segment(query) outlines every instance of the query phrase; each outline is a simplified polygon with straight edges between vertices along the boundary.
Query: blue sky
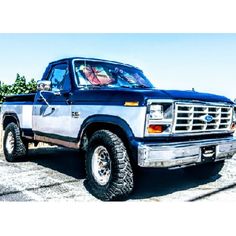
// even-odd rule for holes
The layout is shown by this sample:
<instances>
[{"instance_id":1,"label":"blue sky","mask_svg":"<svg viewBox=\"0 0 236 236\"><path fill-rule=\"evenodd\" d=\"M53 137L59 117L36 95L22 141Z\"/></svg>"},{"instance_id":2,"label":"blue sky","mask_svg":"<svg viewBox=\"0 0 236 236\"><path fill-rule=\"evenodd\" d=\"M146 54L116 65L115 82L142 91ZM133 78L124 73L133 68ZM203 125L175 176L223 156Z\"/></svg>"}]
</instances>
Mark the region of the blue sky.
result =
<instances>
[{"instance_id":1,"label":"blue sky","mask_svg":"<svg viewBox=\"0 0 236 236\"><path fill-rule=\"evenodd\" d=\"M236 98L236 34L0 34L0 80L9 84L13 83L17 73L25 75L27 79L35 78L36 80L40 79L48 62L65 57L77 56L94 57L119 61L135 65L141 68L147 76L158 88L165 89L171 89L188 90L194 87L196 91L214 93L227 96L232 99Z\"/></svg>"}]
</instances>

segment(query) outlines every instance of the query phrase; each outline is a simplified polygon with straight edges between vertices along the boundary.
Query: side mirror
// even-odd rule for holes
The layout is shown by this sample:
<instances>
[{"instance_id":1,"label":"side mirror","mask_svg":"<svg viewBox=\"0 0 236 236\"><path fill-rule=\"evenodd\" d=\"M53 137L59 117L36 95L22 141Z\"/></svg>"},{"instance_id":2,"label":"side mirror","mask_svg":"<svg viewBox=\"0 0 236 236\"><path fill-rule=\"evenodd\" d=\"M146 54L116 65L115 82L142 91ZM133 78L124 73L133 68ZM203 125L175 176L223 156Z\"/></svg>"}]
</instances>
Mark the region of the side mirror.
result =
<instances>
[{"instance_id":1,"label":"side mirror","mask_svg":"<svg viewBox=\"0 0 236 236\"><path fill-rule=\"evenodd\" d=\"M38 81L37 82L37 91L51 91L52 89L51 81L45 80L40 80Z\"/></svg>"}]
</instances>

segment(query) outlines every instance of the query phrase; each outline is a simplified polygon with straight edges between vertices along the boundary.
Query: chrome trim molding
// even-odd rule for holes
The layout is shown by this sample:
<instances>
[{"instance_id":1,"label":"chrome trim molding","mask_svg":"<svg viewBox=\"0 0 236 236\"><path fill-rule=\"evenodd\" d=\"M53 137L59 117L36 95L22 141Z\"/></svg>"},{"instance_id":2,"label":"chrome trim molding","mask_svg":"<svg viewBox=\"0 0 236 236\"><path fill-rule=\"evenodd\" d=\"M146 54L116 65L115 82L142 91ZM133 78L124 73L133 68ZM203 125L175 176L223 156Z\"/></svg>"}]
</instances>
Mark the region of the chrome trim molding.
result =
<instances>
[{"instance_id":1,"label":"chrome trim molding","mask_svg":"<svg viewBox=\"0 0 236 236\"><path fill-rule=\"evenodd\" d=\"M172 99L148 99L147 101L147 105L151 105L153 103L159 103L157 104L166 103L172 103L176 101Z\"/></svg>"},{"instance_id":2,"label":"chrome trim molding","mask_svg":"<svg viewBox=\"0 0 236 236\"><path fill-rule=\"evenodd\" d=\"M214 145L216 148L216 157L215 161L223 160L224 159L231 158L236 152L236 137L230 136L231 137L220 139L215 139L194 141L184 142L168 143L160 144L162 143L148 144L142 144L138 146L138 165L142 167L172 167L190 165L197 164L201 163L201 147L205 147Z\"/></svg>"}]
</instances>

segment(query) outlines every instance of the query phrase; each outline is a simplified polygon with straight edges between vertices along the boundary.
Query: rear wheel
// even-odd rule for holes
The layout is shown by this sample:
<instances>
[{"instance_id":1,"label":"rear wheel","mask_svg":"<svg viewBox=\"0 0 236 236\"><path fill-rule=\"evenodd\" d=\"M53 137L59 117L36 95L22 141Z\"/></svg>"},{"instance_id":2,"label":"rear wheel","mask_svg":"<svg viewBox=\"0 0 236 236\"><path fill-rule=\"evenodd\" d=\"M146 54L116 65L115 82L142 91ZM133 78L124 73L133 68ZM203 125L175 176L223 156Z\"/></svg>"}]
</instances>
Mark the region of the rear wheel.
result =
<instances>
[{"instance_id":1,"label":"rear wheel","mask_svg":"<svg viewBox=\"0 0 236 236\"><path fill-rule=\"evenodd\" d=\"M3 141L3 149L6 160L10 162L13 162L22 160L26 157L28 149L28 145L27 141L22 138L21 136L19 127L15 123L11 123L9 124L8 124L5 130Z\"/></svg>"},{"instance_id":2,"label":"rear wheel","mask_svg":"<svg viewBox=\"0 0 236 236\"><path fill-rule=\"evenodd\" d=\"M125 147L121 139L115 134L107 130L99 130L93 134L90 140L88 145L88 149L86 155L86 160L87 186L90 192L96 197L100 199L105 201L119 199L123 198L130 194L133 189L133 174L131 166L127 152Z\"/></svg>"},{"instance_id":3,"label":"rear wheel","mask_svg":"<svg viewBox=\"0 0 236 236\"><path fill-rule=\"evenodd\" d=\"M224 161L217 161L219 162L215 162L203 164L195 166L188 167L184 168L185 172L189 175L199 179L205 179L209 178L213 176L215 176L220 172L224 165Z\"/></svg>"}]
</instances>

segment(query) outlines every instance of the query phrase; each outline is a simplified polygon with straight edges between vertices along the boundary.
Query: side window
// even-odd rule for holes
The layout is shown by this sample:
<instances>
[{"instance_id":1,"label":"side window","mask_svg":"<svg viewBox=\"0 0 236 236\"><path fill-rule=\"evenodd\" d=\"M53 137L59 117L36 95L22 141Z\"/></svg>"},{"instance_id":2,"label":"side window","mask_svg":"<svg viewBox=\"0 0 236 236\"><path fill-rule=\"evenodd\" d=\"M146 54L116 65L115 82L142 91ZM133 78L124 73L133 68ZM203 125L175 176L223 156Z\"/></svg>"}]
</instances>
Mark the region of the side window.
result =
<instances>
[{"instance_id":1,"label":"side window","mask_svg":"<svg viewBox=\"0 0 236 236\"><path fill-rule=\"evenodd\" d=\"M48 79L49 80L52 82L52 91L57 92L63 90L68 91L71 89L71 85L70 81L68 65L66 64L58 64L60 65L56 65L53 67Z\"/></svg>"}]
</instances>

